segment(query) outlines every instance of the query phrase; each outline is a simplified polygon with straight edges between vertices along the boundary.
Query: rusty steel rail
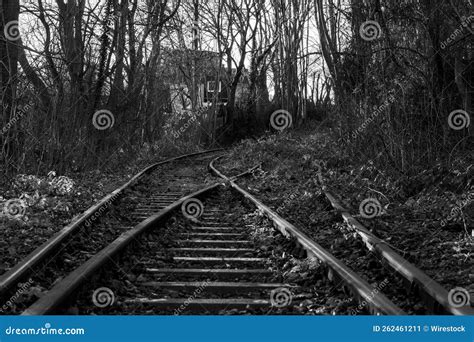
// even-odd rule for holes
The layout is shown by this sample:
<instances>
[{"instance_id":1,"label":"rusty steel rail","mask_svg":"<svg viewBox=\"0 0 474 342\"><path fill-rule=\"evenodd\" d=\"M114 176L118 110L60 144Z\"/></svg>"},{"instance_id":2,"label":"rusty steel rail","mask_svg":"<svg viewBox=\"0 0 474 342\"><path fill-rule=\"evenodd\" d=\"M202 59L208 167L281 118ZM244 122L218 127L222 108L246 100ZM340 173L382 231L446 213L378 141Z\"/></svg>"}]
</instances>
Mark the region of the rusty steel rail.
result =
<instances>
[{"instance_id":1,"label":"rusty steel rail","mask_svg":"<svg viewBox=\"0 0 474 342\"><path fill-rule=\"evenodd\" d=\"M185 196L174 202L154 215L143 221L130 230L124 233L107 246L76 269L56 285L21 314L26 316L50 314L73 294L75 290L87 281L96 271L102 267L121 251L145 232L151 229L168 218L174 211L179 210L183 203L190 198L198 198L203 197L213 191L218 187L223 185L222 182L218 182ZM249 173L254 169L251 169L237 176L240 177Z\"/></svg>"},{"instance_id":2,"label":"rusty steel rail","mask_svg":"<svg viewBox=\"0 0 474 342\"><path fill-rule=\"evenodd\" d=\"M348 226L353 228L362 239L366 245L368 249L376 251L391 267L419 290L426 305L436 313L443 310L454 315L474 315L474 309L471 307L455 307L449 304L448 295L448 291L440 284L426 274L421 270L401 256L383 241L374 235L351 215L348 210L341 205L334 195L325 187L324 192L334 209L339 212Z\"/></svg>"},{"instance_id":3,"label":"rusty steel rail","mask_svg":"<svg viewBox=\"0 0 474 342\"><path fill-rule=\"evenodd\" d=\"M346 284L354 295L361 301L365 301L373 313L379 313L389 315L402 315L406 313L383 294L375 291L369 284L353 271L329 252L302 232L296 227L281 217L249 193L240 187L234 182L235 177L229 178L222 173L214 166L214 162L220 158L216 158L211 162L209 166L213 173L222 178L233 188L249 200L269 218L274 224L274 225L283 235L295 238L303 246L310 256L317 258L342 279Z\"/></svg>"},{"instance_id":4,"label":"rusty steel rail","mask_svg":"<svg viewBox=\"0 0 474 342\"><path fill-rule=\"evenodd\" d=\"M132 229L124 233L116 239L110 244L92 257L87 261L76 269L56 285L37 301L21 314L23 315L44 315L50 313L68 298L80 286L98 270L132 242L140 235L158 224L169 217L170 214L181 206L187 199L200 197L210 192L222 184L216 183L184 197L165 208L156 214L143 221Z\"/></svg>"},{"instance_id":5,"label":"rusty steel rail","mask_svg":"<svg viewBox=\"0 0 474 342\"><path fill-rule=\"evenodd\" d=\"M103 208L106 208L115 202L119 198L123 191L140 180L141 177L153 171L158 167L164 164L200 155L222 151L222 149L211 150L183 155L165 160L154 164L144 169L136 175L125 184L112 192L106 196L96 204L91 207L76 219L57 233L51 238L32 252L19 263L7 272L0 276L0 295L12 287L27 274L29 270L37 265L41 262L49 255L60 246L60 244L80 229L82 225L92 218L94 214Z\"/></svg>"}]
</instances>

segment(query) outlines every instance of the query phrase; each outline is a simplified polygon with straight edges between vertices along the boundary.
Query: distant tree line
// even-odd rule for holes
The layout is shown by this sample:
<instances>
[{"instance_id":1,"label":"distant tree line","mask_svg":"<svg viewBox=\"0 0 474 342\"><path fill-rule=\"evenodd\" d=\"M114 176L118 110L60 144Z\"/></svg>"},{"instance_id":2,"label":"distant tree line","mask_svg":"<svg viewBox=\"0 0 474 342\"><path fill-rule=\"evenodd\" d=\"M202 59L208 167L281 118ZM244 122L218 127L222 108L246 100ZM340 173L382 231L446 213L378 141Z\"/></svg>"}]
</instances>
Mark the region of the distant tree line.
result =
<instances>
[{"instance_id":1,"label":"distant tree line","mask_svg":"<svg viewBox=\"0 0 474 342\"><path fill-rule=\"evenodd\" d=\"M473 113L474 79L474 16L471 0L442 1L416 0L385 1L381 0L365 1L352 0L348 1L315 0L315 15L317 20L322 52L330 74L334 96L334 105L331 116L335 124L339 138L349 152L362 158L379 158L378 163L386 165L402 174L414 170L413 166L433 163L440 157L453 153L472 150L473 127L470 123Z\"/></svg>"},{"instance_id":2,"label":"distant tree line","mask_svg":"<svg viewBox=\"0 0 474 342\"><path fill-rule=\"evenodd\" d=\"M126 158L142 148L188 143L219 144L268 130L270 113L282 108L291 113L294 127L311 118L323 120L333 131L347 150L364 157L374 157L377 151L384 151L384 161L403 173L415 162L436 159L440 154L466 148L472 140L472 126L461 122L454 130L447 122L454 118L470 120L473 109L473 20L470 0L438 2L427 0L261 0L160 0L53 0L3 0L0 6L0 74L1 96L0 136L2 172L21 172L54 167L59 170L95 167L114 159ZM219 111L216 106L198 109L197 90L199 63L196 56L198 51L210 51L218 55L225 67L216 69L218 79L224 76L228 99L225 105L226 120L223 128L215 124ZM179 124L193 122L172 110L172 85L182 87L191 109L199 114L195 137L179 133L179 141L170 140L167 134L174 119ZM182 51L184 60L172 73L164 55L170 51ZM248 95L244 104L236 102L237 89L244 76L249 76Z\"/></svg>"},{"instance_id":3,"label":"distant tree line","mask_svg":"<svg viewBox=\"0 0 474 342\"><path fill-rule=\"evenodd\" d=\"M1 3L0 39L2 110L0 125L4 131L0 138L4 169L17 172L54 166L58 169L96 166L121 154L127 155L146 145L152 146L164 138L166 123L174 113L170 113L170 80L165 77L169 71L162 58L163 51L173 49L184 51L207 50L217 52L225 65L229 98L226 107L226 126L219 136L232 138L238 131L244 132L249 126L268 130L268 117L273 108L284 107L302 119L306 113L308 92L306 86L309 69L308 43L305 36L313 4L308 0L291 2L280 0L264 1L242 0L185 1L175 0L110 0L90 1L80 0L30 1L6 0ZM196 71L196 61L191 52L187 65L183 64L180 71L189 84L187 95L194 101L193 75ZM245 106L236 106L236 89L244 74L250 76L249 96ZM315 100L321 96L324 85L317 83L312 91ZM211 133L210 143L219 143L217 134ZM203 115L204 120L213 121L212 115ZM214 127L204 124L207 131ZM313 77L325 78L313 72ZM198 110L195 102L192 110Z\"/></svg>"}]
</instances>

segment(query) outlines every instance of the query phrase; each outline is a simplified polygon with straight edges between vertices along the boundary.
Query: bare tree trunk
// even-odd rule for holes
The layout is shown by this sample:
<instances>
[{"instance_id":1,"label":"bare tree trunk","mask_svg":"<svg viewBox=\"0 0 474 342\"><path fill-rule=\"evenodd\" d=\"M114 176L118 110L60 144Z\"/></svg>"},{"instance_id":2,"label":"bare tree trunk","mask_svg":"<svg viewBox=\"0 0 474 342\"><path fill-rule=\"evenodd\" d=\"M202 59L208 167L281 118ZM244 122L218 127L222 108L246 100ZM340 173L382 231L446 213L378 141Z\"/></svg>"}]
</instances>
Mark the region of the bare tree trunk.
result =
<instances>
[{"instance_id":1,"label":"bare tree trunk","mask_svg":"<svg viewBox=\"0 0 474 342\"><path fill-rule=\"evenodd\" d=\"M454 70L455 74L455 81L463 101L463 108L472 118L474 113L473 102L474 87L467 80L471 80L472 84L472 76L474 73L474 68L472 64L465 63L459 56L455 56L455 66ZM474 135L473 125L472 124L468 126L468 131L470 136ZM467 75L471 75L471 78L467 77Z\"/></svg>"},{"instance_id":2,"label":"bare tree trunk","mask_svg":"<svg viewBox=\"0 0 474 342\"><path fill-rule=\"evenodd\" d=\"M46 85L38 75L34 69L30 64L26 56L21 39L19 41L19 62L26 76L31 83L34 87L43 106L46 111L50 108L51 104L51 100L49 94L48 89Z\"/></svg>"},{"instance_id":3,"label":"bare tree trunk","mask_svg":"<svg viewBox=\"0 0 474 342\"><path fill-rule=\"evenodd\" d=\"M85 0L71 0L66 3L62 0L56 0L59 11L59 32L61 44L64 54L70 80L69 97L67 112L69 117L62 115L57 117L60 129L53 150L55 157L64 161L63 155L68 147L73 144L76 145L75 140L79 137L80 131L76 128L85 126L88 121L92 118L93 113L86 113L87 103L84 90L84 49L82 33L83 25L82 20L84 12ZM71 123L66 126L66 122Z\"/></svg>"},{"instance_id":4,"label":"bare tree trunk","mask_svg":"<svg viewBox=\"0 0 474 342\"><path fill-rule=\"evenodd\" d=\"M0 100L3 104L0 125L3 128L12 118L15 114L15 105L17 81L18 63L18 42L14 39L19 38L18 26L19 12L19 0L3 0L0 6L0 84L1 96ZM15 136L11 129L0 136L2 149L2 155L6 165L13 162L19 149L14 147L14 142Z\"/></svg>"},{"instance_id":5,"label":"bare tree trunk","mask_svg":"<svg viewBox=\"0 0 474 342\"><path fill-rule=\"evenodd\" d=\"M115 18L115 24L117 35L115 58L116 67L113 81L109 99L108 103L110 107L116 109L120 101L120 99L124 97L124 79L123 75L124 65L126 38L126 33L128 10L128 0L122 0L118 9L119 16Z\"/></svg>"}]
</instances>

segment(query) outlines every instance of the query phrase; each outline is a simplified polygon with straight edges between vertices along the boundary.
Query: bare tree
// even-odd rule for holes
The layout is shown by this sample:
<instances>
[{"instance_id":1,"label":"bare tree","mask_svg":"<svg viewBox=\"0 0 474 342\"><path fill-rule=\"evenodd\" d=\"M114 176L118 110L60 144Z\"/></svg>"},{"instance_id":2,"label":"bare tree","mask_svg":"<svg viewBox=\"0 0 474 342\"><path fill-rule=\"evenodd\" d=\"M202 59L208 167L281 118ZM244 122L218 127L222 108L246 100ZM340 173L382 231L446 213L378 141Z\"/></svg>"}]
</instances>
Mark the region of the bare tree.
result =
<instances>
[{"instance_id":1,"label":"bare tree","mask_svg":"<svg viewBox=\"0 0 474 342\"><path fill-rule=\"evenodd\" d=\"M20 9L18 0L5 0L0 5L0 86L1 96L0 100L2 113L0 123L0 127L4 127L13 119L16 109L16 97L19 51L17 41L19 39L18 22ZM15 145L14 141L15 137L12 131L9 130L0 136L0 140L2 148L2 156L6 165L16 161Z\"/></svg>"}]
</instances>

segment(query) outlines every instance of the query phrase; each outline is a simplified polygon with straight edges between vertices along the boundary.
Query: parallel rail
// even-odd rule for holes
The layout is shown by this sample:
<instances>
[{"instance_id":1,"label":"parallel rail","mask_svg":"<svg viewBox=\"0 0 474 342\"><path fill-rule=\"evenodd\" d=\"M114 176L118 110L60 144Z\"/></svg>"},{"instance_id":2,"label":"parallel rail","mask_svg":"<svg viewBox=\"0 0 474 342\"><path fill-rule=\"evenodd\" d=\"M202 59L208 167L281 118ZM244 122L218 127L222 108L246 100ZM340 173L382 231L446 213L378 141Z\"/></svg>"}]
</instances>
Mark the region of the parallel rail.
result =
<instances>
[{"instance_id":1,"label":"parallel rail","mask_svg":"<svg viewBox=\"0 0 474 342\"><path fill-rule=\"evenodd\" d=\"M7 272L0 276L0 296L14 286L23 278L25 278L29 271L43 261L49 255L54 251L67 239L79 230L93 215L104 207L107 207L114 203L121 195L123 191L136 183L145 175L150 173L160 166L172 162L200 155L222 151L222 149L216 149L183 155L165 160L154 164L144 169L136 175L125 184L112 192L106 196L96 204L91 207L76 219L57 233L50 239L36 249L27 256L19 263Z\"/></svg>"},{"instance_id":2,"label":"parallel rail","mask_svg":"<svg viewBox=\"0 0 474 342\"><path fill-rule=\"evenodd\" d=\"M162 223L188 199L203 197L216 189L223 184L219 182L181 198L126 232L71 273L64 279L58 283L37 301L21 314L24 315L42 315L54 313L73 293L114 257L134 241L138 236ZM213 164L215 160L208 165L210 169L267 215L274 225L283 235L295 237L302 246L307 250L309 255L322 261L340 278L346 282L349 288L357 298L366 302L373 313L396 315L405 313L381 293L374 292L371 286L319 245L302 233L295 227L280 217L263 204L235 184L236 179L253 171L253 168L235 177L229 178L218 171ZM229 306L237 308L254 307L267 307L271 304L265 299L231 299L208 299L196 300L192 305L198 306L202 304L217 308ZM282 284L270 284L218 282L208 284L209 289L213 291L239 291L256 287L267 288L278 287ZM131 304L141 304L165 308L184 304L183 299L158 299L139 299L127 301ZM143 285L164 288L182 288L198 286L198 282L151 282ZM206 276L205 269L149 269L148 271L158 273L169 272L173 274L189 274ZM233 248L221 248L217 245L213 248L219 257L206 257L206 263L219 262L232 259L239 261L247 258L224 258L221 253L229 251ZM232 277L238 274L240 270L220 270ZM212 227L197 228L208 232L202 234L213 235ZM175 258L184 261L196 258ZM246 269L244 273L249 273L250 269ZM236 239L232 244L239 244Z\"/></svg>"},{"instance_id":3,"label":"parallel rail","mask_svg":"<svg viewBox=\"0 0 474 342\"><path fill-rule=\"evenodd\" d=\"M215 161L220 158L215 158L210 165L210 169L218 176L222 178L227 182L237 191L249 200L267 216L273 222L275 226L282 234L295 238L308 253L309 255L318 259L339 276L351 290L354 296L367 302L370 308L372 313L380 313L388 315L402 315L406 313L380 292L375 293L372 287L364 280L320 245L315 242L293 225L281 217L249 193L240 187L235 182L235 178L230 178L221 173L214 165Z\"/></svg>"},{"instance_id":4,"label":"parallel rail","mask_svg":"<svg viewBox=\"0 0 474 342\"><path fill-rule=\"evenodd\" d=\"M183 203L192 198L203 198L216 191L223 183L217 182L178 199L173 199L151 216L125 232L65 277L21 314L24 315L43 315L53 313L72 296L88 280L141 235L163 223L182 207ZM346 265L296 227L281 217L252 195L236 184L236 179L252 172L257 166L234 177L227 177L214 166L219 157L210 162L209 167L210 171L248 200L266 216L283 235L294 239L306 250L308 257L320 260L328 269L330 274L343 281L356 299L366 304L372 314L401 315L406 313L382 293L374 290L372 286ZM456 308L449 306L447 290L396 253L379 239L375 237L343 208L331 193L325 187L326 195L334 208L340 212L347 224L354 228L369 247L379 252L391 266L412 283L417 285L427 304L434 306L434 311L439 312L441 306L447 312L457 315L473 315L472 308ZM234 232L230 227L212 226L194 227L193 240L184 239L180 242L192 242L191 245L168 249L172 252L185 253L184 256L175 256L175 260L184 264L189 260L202 260L205 264L214 265L231 260L235 262L261 262L260 258L236 257L233 253L239 252L243 255L251 251L239 241L240 233ZM252 273L252 269L190 268L157 268L147 267L147 272L187 277L200 277L204 279L211 274L221 277L234 277ZM225 298L195 299L191 306L205 305L216 309L229 307L246 309L246 307L263 308L269 307L270 301L263 299ZM121 192L146 173L164 163L191 156L186 155L156 164L144 170L129 182L106 197L67 228L75 225L75 230L103 206L116 200ZM229 282L218 282L206 284L210 291L241 291L247 289L269 289L286 284ZM180 298L138 298L124 301L131 305L150 305L157 308L168 308L185 304L187 300ZM164 289L169 288L174 290L196 288L200 282L178 281L167 281L149 282L141 285ZM48 248L46 243L39 251L46 256ZM225 235L227 240L210 238L214 235ZM197 154L218 152L214 150ZM193 253L189 257L186 253ZM200 256L205 252L206 256Z\"/></svg>"},{"instance_id":5,"label":"parallel rail","mask_svg":"<svg viewBox=\"0 0 474 342\"><path fill-rule=\"evenodd\" d=\"M340 213L347 225L353 229L361 238L369 250L377 252L386 263L405 279L410 284L410 290L416 290L428 310L436 314L470 315L474 315L474 309L468 306L458 307L451 305L448 299L448 291L440 284L396 252L387 244L373 234L350 214L348 210L342 206L333 194L329 191L327 186L323 186L323 191L334 209ZM273 218L274 215L271 210L264 205L253 196L241 188L230 179L217 170L213 165L211 168L215 174L221 177L230 183L233 188L240 192L259 207L268 216ZM295 237L305 246L308 238L300 232L291 228L287 228L288 222L277 216L274 219L275 223L284 234ZM320 182L323 184L322 176L318 174ZM317 254L313 252L307 251L319 258ZM343 279L345 275L340 275ZM359 296L365 297L361 293Z\"/></svg>"},{"instance_id":6,"label":"parallel rail","mask_svg":"<svg viewBox=\"0 0 474 342\"><path fill-rule=\"evenodd\" d=\"M154 228L167 219L177 210L179 210L185 201L192 198L200 198L212 192L222 185L221 181L213 184L183 197L182 197L153 215L149 217L131 229L129 229L107 246L69 274L61 281L59 282L38 300L21 314L26 316L33 315L44 315L53 313L63 303L82 285L95 274L95 272L108 263L117 255L144 233ZM251 172L253 169L239 175L239 177Z\"/></svg>"},{"instance_id":7,"label":"parallel rail","mask_svg":"<svg viewBox=\"0 0 474 342\"><path fill-rule=\"evenodd\" d=\"M450 304L448 298L448 292L443 286L427 275L421 270L402 257L383 241L374 235L351 215L348 210L343 207L332 193L325 189L324 191L327 198L335 210L339 212L348 226L352 227L364 242L368 249L374 250L398 273L408 280L411 286L419 290L426 305L435 313L443 313L442 311L455 315L474 315L474 308L465 306L463 307L455 307Z\"/></svg>"},{"instance_id":8,"label":"parallel rail","mask_svg":"<svg viewBox=\"0 0 474 342\"><path fill-rule=\"evenodd\" d=\"M138 236L151 229L164 220L175 210L180 208L185 201L190 198L197 198L217 188L221 183L216 183L182 198L142 222L133 228L124 233L114 241L70 274L63 280L56 285L42 297L26 310L21 315L44 315L50 313L62 303L80 286L95 273L94 272L106 264L116 255L135 240Z\"/></svg>"}]
</instances>

